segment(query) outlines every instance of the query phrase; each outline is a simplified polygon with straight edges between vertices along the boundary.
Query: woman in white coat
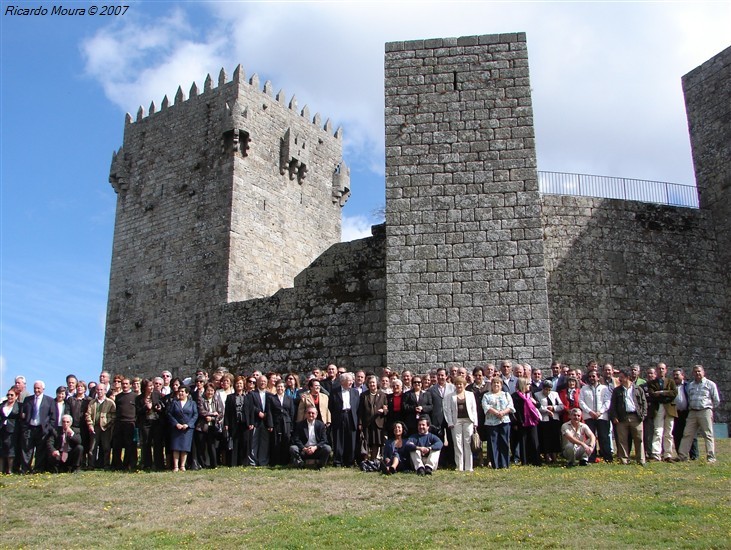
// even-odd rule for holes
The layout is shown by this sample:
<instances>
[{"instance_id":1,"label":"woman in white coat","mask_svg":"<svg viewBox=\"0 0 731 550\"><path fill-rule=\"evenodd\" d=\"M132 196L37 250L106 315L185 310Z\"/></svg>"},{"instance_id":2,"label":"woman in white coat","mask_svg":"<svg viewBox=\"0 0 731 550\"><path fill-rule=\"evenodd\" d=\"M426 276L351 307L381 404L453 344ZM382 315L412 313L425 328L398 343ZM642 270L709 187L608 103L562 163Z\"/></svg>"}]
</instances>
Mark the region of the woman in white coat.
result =
<instances>
[{"instance_id":1,"label":"woman in white coat","mask_svg":"<svg viewBox=\"0 0 731 550\"><path fill-rule=\"evenodd\" d=\"M472 435L478 422L477 409L474 393L466 390L466 380L462 377L456 377L453 382L455 386L455 392L450 394L445 398L444 411L444 416L451 431L454 444L454 455L458 471L473 471L473 460L470 444Z\"/></svg>"}]
</instances>

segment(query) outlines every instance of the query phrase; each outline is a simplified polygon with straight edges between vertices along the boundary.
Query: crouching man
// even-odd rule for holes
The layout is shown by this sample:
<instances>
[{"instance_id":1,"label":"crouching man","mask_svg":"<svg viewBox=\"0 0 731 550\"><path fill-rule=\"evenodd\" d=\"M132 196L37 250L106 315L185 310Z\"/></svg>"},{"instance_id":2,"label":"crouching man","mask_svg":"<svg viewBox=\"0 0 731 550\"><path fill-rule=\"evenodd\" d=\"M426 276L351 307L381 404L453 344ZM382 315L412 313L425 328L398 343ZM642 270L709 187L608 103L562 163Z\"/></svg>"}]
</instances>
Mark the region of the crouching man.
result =
<instances>
[{"instance_id":1,"label":"crouching man","mask_svg":"<svg viewBox=\"0 0 731 550\"><path fill-rule=\"evenodd\" d=\"M49 433L46 440L47 450L48 464L50 471L67 472L77 472L80 468L83 455L83 449L80 434L71 427L73 420L71 415L66 414L62 416L61 426L55 431Z\"/></svg>"},{"instance_id":2,"label":"crouching man","mask_svg":"<svg viewBox=\"0 0 731 550\"><path fill-rule=\"evenodd\" d=\"M326 465L332 451L331 447L328 445L326 427L324 423L317 419L317 409L313 406L308 406L305 413L305 420L295 424L291 440L290 453L294 465L302 468L305 460L314 459L318 461L317 464L318 470Z\"/></svg>"},{"instance_id":3,"label":"crouching man","mask_svg":"<svg viewBox=\"0 0 731 550\"><path fill-rule=\"evenodd\" d=\"M443 446L443 444L439 437L429 431L430 423L428 416L423 416L418 420L417 427L417 434L412 435L405 444L406 452L409 452L413 467L417 474L421 476L426 475L431 475L433 471L437 469L439 461L440 452Z\"/></svg>"},{"instance_id":4,"label":"crouching man","mask_svg":"<svg viewBox=\"0 0 731 550\"><path fill-rule=\"evenodd\" d=\"M582 413L580 408L575 408L570 411L569 422L564 423L561 428L562 440L562 453L568 462L567 467L573 467L578 459L580 466L587 466L589 457L593 452L596 443L596 439L592 431L586 424L582 422Z\"/></svg>"}]
</instances>

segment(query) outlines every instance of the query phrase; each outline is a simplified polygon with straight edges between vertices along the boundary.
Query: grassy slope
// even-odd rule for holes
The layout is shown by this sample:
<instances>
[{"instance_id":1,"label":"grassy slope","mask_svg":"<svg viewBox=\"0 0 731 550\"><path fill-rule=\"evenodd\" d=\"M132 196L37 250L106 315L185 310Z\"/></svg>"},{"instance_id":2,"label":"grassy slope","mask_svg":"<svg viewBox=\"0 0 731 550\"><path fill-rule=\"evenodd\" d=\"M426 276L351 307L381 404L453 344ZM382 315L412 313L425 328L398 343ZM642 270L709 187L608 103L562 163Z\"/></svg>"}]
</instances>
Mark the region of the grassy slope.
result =
<instances>
[{"instance_id":1,"label":"grassy slope","mask_svg":"<svg viewBox=\"0 0 731 550\"><path fill-rule=\"evenodd\" d=\"M571 547L595 548L646 547L729 548L731 533L731 440L717 442L719 463L651 464L646 467L598 464L584 468L516 467L501 471L478 469L473 475L441 470L426 479L407 474L387 477L350 470L297 471L286 469L221 468L214 471L122 474L99 472L56 475L0 476L0 527L3 532L1 547L77 547L124 546L141 548L163 546L296 548L305 546L390 548L419 545L426 547L513 547L519 544L544 548Z\"/></svg>"}]
</instances>

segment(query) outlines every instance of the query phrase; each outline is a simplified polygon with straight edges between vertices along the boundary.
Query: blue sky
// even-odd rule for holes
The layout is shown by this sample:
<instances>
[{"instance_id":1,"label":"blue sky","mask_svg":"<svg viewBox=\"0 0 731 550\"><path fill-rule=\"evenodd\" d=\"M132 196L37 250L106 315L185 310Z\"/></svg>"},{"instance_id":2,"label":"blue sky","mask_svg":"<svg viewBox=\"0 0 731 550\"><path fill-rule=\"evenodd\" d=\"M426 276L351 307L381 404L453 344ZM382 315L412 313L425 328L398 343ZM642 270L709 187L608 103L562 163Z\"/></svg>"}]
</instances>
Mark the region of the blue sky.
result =
<instances>
[{"instance_id":1,"label":"blue sky","mask_svg":"<svg viewBox=\"0 0 731 550\"><path fill-rule=\"evenodd\" d=\"M70 371L87 380L97 377L101 366L116 195L107 181L112 153L121 145L125 113L175 95L179 84L186 90L225 67L229 75L240 62L249 78L254 72L291 96L344 129L345 160L351 167L352 196L344 211L344 240L367 234L375 210L384 204L383 157L383 46L386 41L524 31L528 38L539 169L688 183L694 182L680 77L729 45L731 14L730 2L656 3L382 2L131 2L124 16L13 16L5 13L8 4L53 7L50 2L2 2L0 28L0 175L2 184L0 383L5 390L17 373L55 388ZM64 7L90 7L91 2L63 2Z\"/></svg>"}]
</instances>

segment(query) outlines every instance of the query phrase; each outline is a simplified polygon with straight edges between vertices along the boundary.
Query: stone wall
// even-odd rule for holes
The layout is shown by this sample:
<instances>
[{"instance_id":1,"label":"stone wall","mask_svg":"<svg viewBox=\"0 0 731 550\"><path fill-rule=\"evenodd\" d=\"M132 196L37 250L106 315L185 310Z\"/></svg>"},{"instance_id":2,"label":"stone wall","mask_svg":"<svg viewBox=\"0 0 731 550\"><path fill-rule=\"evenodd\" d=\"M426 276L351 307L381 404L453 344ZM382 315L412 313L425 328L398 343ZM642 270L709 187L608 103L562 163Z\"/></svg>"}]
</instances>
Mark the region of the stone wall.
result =
<instances>
[{"instance_id":1,"label":"stone wall","mask_svg":"<svg viewBox=\"0 0 731 550\"><path fill-rule=\"evenodd\" d=\"M699 190L700 207L711 213L718 241L719 262L726 277L726 291L720 296L725 296L728 313L725 317L726 345L731 341L731 257L731 46L683 77L683 84L697 186Z\"/></svg>"},{"instance_id":2,"label":"stone wall","mask_svg":"<svg viewBox=\"0 0 731 550\"><path fill-rule=\"evenodd\" d=\"M387 43L385 65L386 108L387 336L387 362L392 368L422 370L427 367L474 366L505 357L545 364L550 362L550 337L526 40L523 33Z\"/></svg>"},{"instance_id":3,"label":"stone wall","mask_svg":"<svg viewBox=\"0 0 731 550\"><path fill-rule=\"evenodd\" d=\"M700 363L706 366L709 377L719 383L719 389L728 396L730 388L731 359L728 348L727 310L721 298L726 291L724 270L717 260L719 249L710 213L702 210L654 205L645 203L595 198L544 195L542 213L552 340L554 358L581 367L591 358L625 367L635 362L645 367L663 360L671 367L683 367L689 376L691 366ZM726 401L721 417L728 418L728 405Z\"/></svg>"},{"instance_id":4,"label":"stone wall","mask_svg":"<svg viewBox=\"0 0 731 550\"><path fill-rule=\"evenodd\" d=\"M254 369L305 372L315 367L324 368L331 360L348 368L374 371L385 365L385 234L383 226L375 226L373 237L334 245L296 277L294 287L281 290L272 297L222 305L219 309L220 320L208 329L201 342L202 365L207 369L223 366L235 372L250 372Z\"/></svg>"},{"instance_id":5,"label":"stone wall","mask_svg":"<svg viewBox=\"0 0 731 550\"><path fill-rule=\"evenodd\" d=\"M134 122L128 114L123 146L113 159L109 180L118 194L106 330L104 368L119 373L142 373L195 368L201 360L200 341L204 330L216 324L220 306L227 302L271 295L283 287L292 287L295 276L340 238L341 208L349 194L348 171L341 158L341 131L333 133L329 121L323 125L319 113L311 119L307 107L300 111L294 98L286 105L283 91L274 96L269 81L261 90L256 75L247 82L240 66L229 83L223 70L216 88L208 76L202 94L194 84L187 99L180 88L171 106L166 97L158 110L153 103L147 117L141 107Z\"/></svg>"}]
</instances>

